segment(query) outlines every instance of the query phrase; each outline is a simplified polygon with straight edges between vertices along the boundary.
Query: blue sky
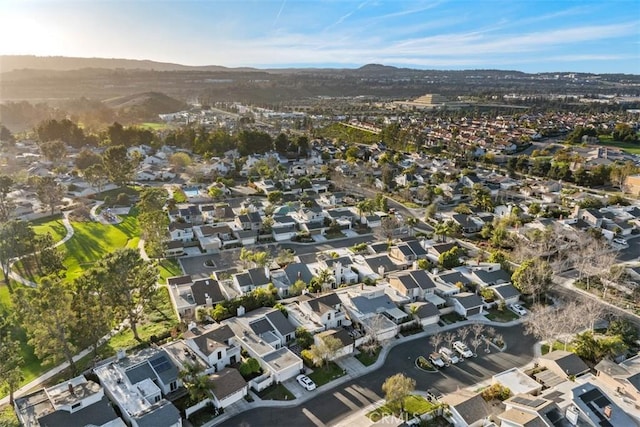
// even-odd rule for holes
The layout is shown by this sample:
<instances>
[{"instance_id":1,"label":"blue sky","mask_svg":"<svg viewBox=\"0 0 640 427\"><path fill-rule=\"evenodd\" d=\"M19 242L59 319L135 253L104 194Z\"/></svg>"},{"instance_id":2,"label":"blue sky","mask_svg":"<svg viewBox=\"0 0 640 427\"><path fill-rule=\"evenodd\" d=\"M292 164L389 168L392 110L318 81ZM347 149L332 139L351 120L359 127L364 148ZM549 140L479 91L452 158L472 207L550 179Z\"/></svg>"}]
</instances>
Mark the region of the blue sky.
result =
<instances>
[{"instance_id":1,"label":"blue sky","mask_svg":"<svg viewBox=\"0 0 640 427\"><path fill-rule=\"evenodd\" d=\"M425 69L506 69L533 72L554 71L619 72L640 74L640 0L594 1L530 0L526 1L470 0L463 1L373 0L369 1L321 0L150 1L146 0L75 1L59 0L0 0L0 54L23 54L146 59L192 65L209 65L269 67L338 67L351 68L370 63Z\"/></svg>"}]
</instances>

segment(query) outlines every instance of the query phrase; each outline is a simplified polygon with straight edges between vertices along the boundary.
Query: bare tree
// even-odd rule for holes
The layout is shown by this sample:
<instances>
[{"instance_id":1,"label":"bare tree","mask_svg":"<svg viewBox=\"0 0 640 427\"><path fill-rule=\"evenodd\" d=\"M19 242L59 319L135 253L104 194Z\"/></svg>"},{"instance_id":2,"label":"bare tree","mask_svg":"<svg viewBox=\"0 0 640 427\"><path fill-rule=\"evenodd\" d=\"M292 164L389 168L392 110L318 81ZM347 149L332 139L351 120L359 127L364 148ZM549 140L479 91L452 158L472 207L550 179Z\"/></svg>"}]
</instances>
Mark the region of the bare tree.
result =
<instances>
[{"instance_id":1,"label":"bare tree","mask_svg":"<svg viewBox=\"0 0 640 427\"><path fill-rule=\"evenodd\" d=\"M482 343L481 339L478 337L474 337L471 341L470 343L474 351L474 355L478 354L477 353L477 350L478 348Z\"/></svg>"},{"instance_id":2,"label":"bare tree","mask_svg":"<svg viewBox=\"0 0 640 427\"><path fill-rule=\"evenodd\" d=\"M465 326L465 327L458 329L457 333L460 341L465 342L466 338L472 333L471 327L469 326Z\"/></svg>"},{"instance_id":3,"label":"bare tree","mask_svg":"<svg viewBox=\"0 0 640 427\"><path fill-rule=\"evenodd\" d=\"M443 335L440 333L436 333L430 337L429 342L433 347L435 352L437 352L444 339Z\"/></svg>"},{"instance_id":4,"label":"bare tree","mask_svg":"<svg viewBox=\"0 0 640 427\"><path fill-rule=\"evenodd\" d=\"M485 329L485 325L481 323L473 323L471 326L471 331L473 335L474 339L479 339L479 338L483 333Z\"/></svg>"},{"instance_id":5,"label":"bare tree","mask_svg":"<svg viewBox=\"0 0 640 427\"><path fill-rule=\"evenodd\" d=\"M591 298L584 298L580 301L579 308L581 316L586 325L584 325L593 331L597 322L605 318L608 311L606 306L599 301L595 299Z\"/></svg>"},{"instance_id":6,"label":"bare tree","mask_svg":"<svg viewBox=\"0 0 640 427\"><path fill-rule=\"evenodd\" d=\"M536 305L531 310L524 323L525 334L529 334L532 335L540 341L549 343L551 348L554 339L558 336L560 323L558 316L558 309L553 309L540 305Z\"/></svg>"},{"instance_id":7,"label":"bare tree","mask_svg":"<svg viewBox=\"0 0 640 427\"><path fill-rule=\"evenodd\" d=\"M447 347L450 348L451 348L454 341L456 341L457 336L456 333L452 332L447 332L444 337L444 341L447 343Z\"/></svg>"}]
</instances>

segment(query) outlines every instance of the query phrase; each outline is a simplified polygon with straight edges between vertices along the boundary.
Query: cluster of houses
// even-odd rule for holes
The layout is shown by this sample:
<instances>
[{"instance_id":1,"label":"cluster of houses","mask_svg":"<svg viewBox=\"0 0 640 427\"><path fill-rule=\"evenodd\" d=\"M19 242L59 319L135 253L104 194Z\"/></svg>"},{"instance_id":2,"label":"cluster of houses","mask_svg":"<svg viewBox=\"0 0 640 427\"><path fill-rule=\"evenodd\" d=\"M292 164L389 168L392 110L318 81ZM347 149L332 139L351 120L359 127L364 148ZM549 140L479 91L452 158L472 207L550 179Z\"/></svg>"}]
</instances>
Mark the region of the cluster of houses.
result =
<instances>
[{"instance_id":1,"label":"cluster of houses","mask_svg":"<svg viewBox=\"0 0 640 427\"><path fill-rule=\"evenodd\" d=\"M591 369L576 354L561 350L555 350L538 358L534 369L525 372L518 367L495 375L491 383L510 389L511 396L498 405L487 402L480 393L469 390L460 390L446 395L440 400L448 405L449 417L454 426L479 426L496 425L514 427L599 426L604 427L633 426L638 425L640 397L640 386L637 379L640 375L640 356L635 356L620 363L604 360Z\"/></svg>"}]
</instances>

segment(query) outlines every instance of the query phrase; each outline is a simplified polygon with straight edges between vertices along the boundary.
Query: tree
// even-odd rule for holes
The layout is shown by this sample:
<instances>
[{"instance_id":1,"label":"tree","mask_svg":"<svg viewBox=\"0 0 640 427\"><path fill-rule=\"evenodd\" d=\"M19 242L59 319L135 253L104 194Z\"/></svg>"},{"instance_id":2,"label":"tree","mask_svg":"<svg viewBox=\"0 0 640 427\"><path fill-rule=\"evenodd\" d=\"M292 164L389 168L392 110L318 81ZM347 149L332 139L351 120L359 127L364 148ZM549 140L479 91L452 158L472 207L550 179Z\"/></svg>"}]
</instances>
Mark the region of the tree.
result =
<instances>
[{"instance_id":1,"label":"tree","mask_svg":"<svg viewBox=\"0 0 640 427\"><path fill-rule=\"evenodd\" d=\"M311 279L311 285L315 288L319 288L318 290L323 292L328 290L332 288L335 283L335 279L331 270L327 268L325 268L317 271L315 276Z\"/></svg>"},{"instance_id":2,"label":"tree","mask_svg":"<svg viewBox=\"0 0 640 427\"><path fill-rule=\"evenodd\" d=\"M295 282L289 289L289 295L292 296L300 295L307 287L307 284L303 281L299 279L295 281Z\"/></svg>"},{"instance_id":3,"label":"tree","mask_svg":"<svg viewBox=\"0 0 640 427\"><path fill-rule=\"evenodd\" d=\"M534 303L539 299L540 295L548 289L552 282L551 279L552 273L551 268L547 262L539 259L534 259L523 262L512 274L512 281L514 286L521 292L525 294L532 295L534 299Z\"/></svg>"},{"instance_id":4,"label":"tree","mask_svg":"<svg viewBox=\"0 0 640 427\"><path fill-rule=\"evenodd\" d=\"M440 333L436 333L430 337L429 342L433 349L437 352L444 339L443 335Z\"/></svg>"},{"instance_id":5,"label":"tree","mask_svg":"<svg viewBox=\"0 0 640 427\"><path fill-rule=\"evenodd\" d=\"M100 268L94 267L87 270L73 282L72 286L73 294L73 307L79 323L83 328L84 333L81 341L82 347L93 347L94 358L98 356L98 347L100 340L115 326L114 317L114 307L107 303L107 295L105 287L106 278L108 272Z\"/></svg>"},{"instance_id":6,"label":"tree","mask_svg":"<svg viewBox=\"0 0 640 427\"><path fill-rule=\"evenodd\" d=\"M241 363L238 369L241 375L246 378L251 377L252 375L260 373L262 369L258 361L252 357L248 357L245 361Z\"/></svg>"},{"instance_id":7,"label":"tree","mask_svg":"<svg viewBox=\"0 0 640 427\"><path fill-rule=\"evenodd\" d=\"M107 273L103 281L105 288L106 302L113 307L116 319L120 321L127 320L136 340L141 341L136 327L143 317L144 309L152 299L155 292L155 286L158 275L157 267L152 263L144 261L136 249L128 248L119 249L103 258L98 264L98 268L103 268Z\"/></svg>"},{"instance_id":8,"label":"tree","mask_svg":"<svg viewBox=\"0 0 640 427\"><path fill-rule=\"evenodd\" d=\"M457 331L458 337L460 341L465 342L467 338L472 332L472 330L470 326L464 326L466 327L459 328Z\"/></svg>"},{"instance_id":9,"label":"tree","mask_svg":"<svg viewBox=\"0 0 640 427\"><path fill-rule=\"evenodd\" d=\"M35 179L35 187L36 195L42 204L49 208L50 214L53 215L56 207L61 204L66 191L65 186L56 182L54 178L49 176L39 177Z\"/></svg>"},{"instance_id":10,"label":"tree","mask_svg":"<svg viewBox=\"0 0 640 427\"><path fill-rule=\"evenodd\" d=\"M461 249L457 246L455 246L449 250L444 252L439 255L439 263L443 269L450 269L462 265L462 263L460 260L461 254L462 256Z\"/></svg>"},{"instance_id":11,"label":"tree","mask_svg":"<svg viewBox=\"0 0 640 427\"><path fill-rule=\"evenodd\" d=\"M212 393L213 383L209 376L205 374L203 365L198 363L184 362L183 369L179 373L179 377L182 381L185 387L189 391L189 396L192 402L199 402L207 398L212 397Z\"/></svg>"},{"instance_id":12,"label":"tree","mask_svg":"<svg viewBox=\"0 0 640 427\"><path fill-rule=\"evenodd\" d=\"M546 342L551 346L554 339L558 336L560 329L558 314L558 310L540 305L534 305L530 310L528 315L525 320L524 325L525 334L529 334L541 341Z\"/></svg>"},{"instance_id":13,"label":"tree","mask_svg":"<svg viewBox=\"0 0 640 427\"><path fill-rule=\"evenodd\" d=\"M386 217L382 218L381 223L381 229L385 237L389 240L393 237L395 230L399 228L400 224L398 220L395 216Z\"/></svg>"},{"instance_id":14,"label":"tree","mask_svg":"<svg viewBox=\"0 0 640 427\"><path fill-rule=\"evenodd\" d=\"M488 262L493 263L499 263L502 269L507 272L511 272L511 265L505 253L499 250L495 250L490 253L489 257Z\"/></svg>"},{"instance_id":15,"label":"tree","mask_svg":"<svg viewBox=\"0 0 640 427\"><path fill-rule=\"evenodd\" d=\"M289 147L290 143L289 139L288 138L284 133L280 133L276 138L274 141L274 148L277 152L282 153L286 153Z\"/></svg>"},{"instance_id":16,"label":"tree","mask_svg":"<svg viewBox=\"0 0 640 427\"><path fill-rule=\"evenodd\" d=\"M41 151L43 156L48 160L55 164L59 163L63 159L65 158L67 153L66 144L59 140L54 140L50 141L46 141L41 143L39 147Z\"/></svg>"},{"instance_id":17,"label":"tree","mask_svg":"<svg viewBox=\"0 0 640 427\"><path fill-rule=\"evenodd\" d=\"M113 183L119 186L123 186L133 178L134 166L133 162L129 159L127 150L124 145L115 145L106 149L103 155L103 164L108 177Z\"/></svg>"},{"instance_id":18,"label":"tree","mask_svg":"<svg viewBox=\"0 0 640 427\"><path fill-rule=\"evenodd\" d=\"M409 235L413 237L414 232L414 228L418 223L418 219L414 217L410 216L409 216L405 218L405 224L409 229Z\"/></svg>"},{"instance_id":19,"label":"tree","mask_svg":"<svg viewBox=\"0 0 640 427\"><path fill-rule=\"evenodd\" d=\"M78 170L83 171L92 166L98 164L102 164L102 156L88 149L84 148L78 154L75 160L75 165Z\"/></svg>"},{"instance_id":20,"label":"tree","mask_svg":"<svg viewBox=\"0 0 640 427\"><path fill-rule=\"evenodd\" d=\"M10 215L14 207L14 203L8 199L8 195L11 191L14 184L14 180L7 175L0 175L0 224L8 220Z\"/></svg>"},{"instance_id":21,"label":"tree","mask_svg":"<svg viewBox=\"0 0 640 427\"><path fill-rule=\"evenodd\" d=\"M0 265L5 281L8 287L10 282L9 277L11 262L12 258L17 258L25 255L31 252L35 234L33 230L26 221L19 220L11 220L4 223L0 222Z\"/></svg>"},{"instance_id":22,"label":"tree","mask_svg":"<svg viewBox=\"0 0 640 427\"><path fill-rule=\"evenodd\" d=\"M280 266L285 266L293 262L294 262L294 253L292 250L288 249L283 249L278 252L278 254L275 260Z\"/></svg>"},{"instance_id":23,"label":"tree","mask_svg":"<svg viewBox=\"0 0 640 427\"><path fill-rule=\"evenodd\" d=\"M451 230L447 222L440 222L434 225L434 233L439 237L438 241L441 242L446 242L446 238L451 232Z\"/></svg>"},{"instance_id":24,"label":"tree","mask_svg":"<svg viewBox=\"0 0 640 427\"><path fill-rule=\"evenodd\" d=\"M430 203L425 210L425 219L434 219L436 215L438 209L437 208L437 204L435 203Z\"/></svg>"},{"instance_id":25,"label":"tree","mask_svg":"<svg viewBox=\"0 0 640 427\"><path fill-rule=\"evenodd\" d=\"M146 250L149 255L153 257L160 257L164 254L166 235L166 231L169 224L169 220L167 214L163 211L163 207L167 199L167 193L163 188L147 187L140 193L140 199L137 205L139 212L138 218L141 230L141 236L145 241Z\"/></svg>"},{"instance_id":26,"label":"tree","mask_svg":"<svg viewBox=\"0 0 640 427\"><path fill-rule=\"evenodd\" d=\"M68 362L73 372L76 372L76 366L73 360L76 350L74 343L84 334L84 326L79 324L78 319L74 314L72 290L59 281L54 281L49 278L43 278L37 288L17 288L15 301L16 311L29 338L29 342L34 348L35 354L42 360L56 364L64 359Z\"/></svg>"},{"instance_id":27,"label":"tree","mask_svg":"<svg viewBox=\"0 0 640 427\"><path fill-rule=\"evenodd\" d=\"M98 192L102 192L103 187L108 181L108 174L105 167L102 163L96 163L86 168L83 173L85 179L90 185L98 190Z\"/></svg>"},{"instance_id":28,"label":"tree","mask_svg":"<svg viewBox=\"0 0 640 427\"><path fill-rule=\"evenodd\" d=\"M387 378L383 384L382 389L385 394L385 399L388 405L394 406L399 405L401 413L404 412L404 401L415 389L416 383L414 379L406 377L406 376L400 373Z\"/></svg>"},{"instance_id":29,"label":"tree","mask_svg":"<svg viewBox=\"0 0 640 427\"><path fill-rule=\"evenodd\" d=\"M169 158L169 162L173 167L176 171L180 172L185 170L192 162L191 157L187 153L183 152L178 152L173 154Z\"/></svg>"},{"instance_id":30,"label":"tree","mask_svg":"<svg viewBox=\"0 0 640 427\"><path fill-rule=\"evenodd\" d=\"M444 341L447 345L448 348L452 348L453 342L456 341L457 336L455 332L449 332L444 335Z\"/></svg>"},{"instance_id":31,"label":"tree","mask_svg":"<svg viewBox=\"0 0 640 427\"><path fill-rule=\"evenodd\" d=\"M317 366L323 366L327 364L329 360L331 360L343 346L341 341L338 338L328 335L327 336L319 337L315 344L311 345L309 349L309 353L312 357L313 363Z\"/></svg>"},{"instance_id":32,"label":"tree","mask_svg":"<svg viewBox=\"0 0 640 427\"><path fill-rule=\"evenodd\" d=\"M283 195L282 191L276 190L277 191L272 191L268 194L267 198L268 202L272 204L276 204L280 202L282 200L283 196Z\"/></svg>"},{"instance_id":33,"label":"tree","mask_svg":"<svg viewBox=\"0 0 640 427\"><path fill-rule=\"evenodd\" d=\"M296 342L302 349L306 349L310 348L314 341L313 336L310 332L308 332L303 326L298 326L295 331Z\"/></svg>"},{"instance_id":34,"label":"tree","mask_svg":"<svg viewBox=\"0 0 640 427\"><path fill-rule=\"evenodd\" d=\"M9 391L10 404L13 405L14 401L14 393L18 388L23 378L22 370L21 369L24 363L20 346L20 341L13 338L10 332L5 333L7 334L0 335L0 381L1 389L5 389Z\"/></svg>"}]
</instances>

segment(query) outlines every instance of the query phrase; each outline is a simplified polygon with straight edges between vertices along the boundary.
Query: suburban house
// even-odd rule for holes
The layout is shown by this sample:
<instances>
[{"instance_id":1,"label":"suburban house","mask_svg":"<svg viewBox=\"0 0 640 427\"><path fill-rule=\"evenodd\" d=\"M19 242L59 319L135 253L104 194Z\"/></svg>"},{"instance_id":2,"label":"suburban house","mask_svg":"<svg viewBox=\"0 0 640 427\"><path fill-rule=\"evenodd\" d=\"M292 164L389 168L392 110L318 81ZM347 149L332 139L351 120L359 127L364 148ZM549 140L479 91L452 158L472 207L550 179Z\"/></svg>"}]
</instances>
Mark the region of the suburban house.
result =
<instances>
[{"instance_id":1,"label":"suburban house","mask_svg":"<svg viewBox=\"0 0 640 427\"><path fill-rule=\"evenodd\" d=\"M499 285L490 287L494 294L497 300L507 305L518 303L520 298L520 293L513 285L509 283Z\"/></svg>"},{"instance_id":2,"label":"suburban house","mask_svg":"<svg viewBox=\"0 0 640 427\"><path fill-rule=\"evenodd\" d=\"M388 278L390 286L393 288L403 296L412 300L412 301L421 300L425 300L427 296L435 292L436 285L429 275L425 270L410 270L391 274Z\"/></svg>"},{"instance_id":3,"label":"suburban house","mask_svg":"<svg viewBox=\"0 0 640 427\"><path fill-rule=\"evenodd\" d=\"M193 227L191 223L183 222L171 222L168 227L170 236L170 240L177 241L177 240L181 241L185 243L193 240L194 236Z\"/></svg>"},{"instance_id":4,"label":"suburban house","mask_svg":"<svg viewBox=\"0 0 640 427\"><path fill-rule=\"evenodd\" d=\"M218 408L225 408L242 399L248 394L248 385L237 369L226 367L220 371L212 374L209 377L212 383L213 399L214 405Z\"/></svg>"},{"instance_id":5,"label":"suburban house","mask_svg":"<svg viewBox=\"0 0 640 427\"><path fill-rule=\"evenodd\" d=\"M606 427L613 426L632 426L638 423L631 417L606 394L603 390L591 383L587 382L579 385L572 389L573 397L573 404L578 410L583 419L588 421L589 425Z\"/></svg>"},{"instance_id":6,"label":"suburban house","mask_svg":"<svg viewBox=\"0 0 640 427\"><path fill-rule=\"evenodd\" d=\"M429 302L414 302L407 305L406 308L411 315L415 316L415 317L422 327L437 324L440 319L440 312L438 308L433 303Z\"/></svg>"},{"instance_id":7,"label":"suburban house","mask_svg":"<svg viewBox=\"0 0 640 427\"><path fill-rule=\"evenodd\" d=\"M203 252L208 253L217 252L226 245L237 243L238 241L231 228L226 224L213 224L194 227L195 239L196 237Z\"/></svg>"},{"instance_id":8,"label":"suburban house","mask_svg":"<svg viewBox=\"0 0 640 427\"><path fill-rule=\"evenodd\" d=\"M449 301L454 308L454 311L465 318L482 313L484 303L481 297L473 293L467 292L452 295Z\"/></svg>"},{"instance_id":9,"label":"suburban house","mask_svg":"<svg viewBox=\"0 0 640 427\"><path fill-rule=\"evenodd\" d=\"M534 396L524 393L515 393L515 395L504 401L505 411L496 416L501 422L501 426L512 427L531 427L529 426L552 427L558 425L564 425L564 415L558 406L554 401L538 396Z\"/></svg>"},{"instance_id":10,"label":"suburban house","mask_svg":"<svg viewBox=\"0 0 640 427\"><path fill-rule=\"evenodd\" d=\"M240 229L245 230L251 230L256 231L260 229L262 225L262 219L257 212L250 212L246 214L241 214L236 217L234 222Z\"/></svg>"},{"instance_id":11,"label":"suburban house","mask_svg":"<svg viewBox=\"0 0 640 427\"><path fill-rule=\"evenodd\" d=\"M242 294L247 293L257 288L264 287L271 283L270 272L267 267L255 267L257 268L252 268L244 272L233 275L233 284Z\"/></svg>"},{"instance_id":12,"label":"suburban house","mask_svg":"<svg viewBox=\"0 0 640 427\"><path fill-rule=\"evenodd\" d=\"M320 265L331 270L334 278L333 287L336 288L342 284L354 284L358 282L358 274L351 269L352 262L351 258L347 256L326 259L320 262Z\"/></svg>"},{"instance_id":13,"label":"suburban house","mask_svg":"<svg viewBox=\"0 0 640 427\"><path fill-rule=\"evenodd\" d=\"M480 231L484 225L483 221L474 217L470 215L462 214L453 214L452 217L452 221L460 226L464 234L471 234L476 233Z\"/></svg>"},{"instance_id":14,"label":"suburban house","mask_svg":"<svg viewBox=\"0 0 640 427\"><path fill-rule=\"evenodd\" d=\"M598 379L611 389L615 390L625 398L633 401L636 405L640 404L640 356L636 355L618 364L608 359L604 359L595 366Z\"/></svg>"},{"instance_id":15,"label":"suburban house","mask_svg":"<svg viewBox=\"0 0 640 427\"><path fill-rule=\"evenodd\" d=\"M343 345L332 355L331 360L335 360L342 357L349 355L353 353L355 349L355 342L354 338L350 335L348 331L343 328L339 328L335 329L329 329L325 331L318 333L314 335L314 343L317 345L322 345L321 341L328 337L332 337L340 341L340 342Z\"/></svg>"},{"instance_id":16,"label":"suburban house","mask_svg":"<svg viewBox=\"0 0 640 427\"><path fill-rule=\"evenodd\" d=\"M562 350L554 350L538 358L538 362L539 366L546 368L562 379L569 379L569 377L575 377L589 372L589 368L583 360L574 353Z\"/></svg>"},{"instance_id":17,"label":"suburban house","mask_svg":"<svg viewBox=\"0 0 640 427\"><path fill-rule=\"evenodd\" d=\"M104 364L94 368L93 372L97 375L108 397L119 408L120 412L127 422L134 427L142 427L159 425L173 427L182 427L182 419L178 410L175 406L163 397L177 390L181 385L178 375L178 370L165 351L152 348L148 348L134 355L119 357L117 361Z\"/></svg>"},{"instance_id":18,"label":"suburban house","mask_svg":"<svg viewBox=\"0 0 640 427\"><path fill-rule=\"evenodd\" d=\"M332 329L350 325L351 321L347 317L342 308L342 302L336 293L331 292L318 296L305 295L299 298L298 305L300 311L305 318L322 326L324 330ZM294 321L296 316L294 313L290 318Z\"/></svg>"},{"instance_id":19,"label":"suburban house","mask_svg":"<svg viewBox=\"0 0 640 427\"><path fill-rule=\"evenodd\" d=\"M217 326L206 328L192 328L184 334L183 338L186 345L201 358L206 361L207 365L215 372L220 371L226 366L235 364L240 361L240 346L237 344L235 336L230 327L226 325L215 325Z\"/></svg>"},{"instance_id":20,"label":"suburban house","mask_svg":"<svg viewBox=\"0 0 640 427\"><path fill-rule=\"evenodd\" d=\"M24 396L15 399L14 404L15 412L21 424L28 427L81 427L89 424L97 426L120 427L126 427L124 421L117 415L105 394L102 386L82 376L79 376L51 387L42 389Z\"/></svg>"},{"instance_id":21,"label":"suburban house","mask_svg":"<svg viewBox=\"0 0 640 427\"><path fill-rule=\"evenodd\" d=\"M488 424L493 411L491 405L485 401L481 394L472 392L465 390L461 390L447 394L440 401L448 406L450 412L444 416L456 427L480 427Z\"/></svg>"},{"instance_id":22,"label":"suburban house","mask_svg":"<svg viewBox=\"0 0 640 427\"><path fill-rule=\"evenodd\" d=\"M396 335L399 331L399 324L408 319L409 315L398 308L388 295L385 292L385 288L381 287L373 287L375 288L353 290L339 295L344 304L344 308L353 322L358 324L368 331L372 331L377 335L379 340L384 340L389 339Z\"/></svg>"},{"instance_id":23,"label":"suburban house","mask_svg":"<svg viewBox=\"0 0 640 427\"><path fill-rule=\"evenodd\" d=\"M192 281L191 275L171 277L167 279L172 304L176 312L181 319L189 319L193 318L199 308L210 308L226 299L218 281L209 278Z\"/></svg>"},{"instance_id":24,"label":"suburban house","mask_svg":"<svg viewBox=\"0 0 640 427\"><path fill-rule=\"evenodd\" d=\"M228 325L233 332L239 345L252 357L256 359L267 373L266 378L255 386L260 390L274 382L282 382L295 376L303 370L303 360L286 347L287 343L295 338L295 329L279 310L261 308L245 314L241 311L238 316L225 320L223 324Z\"/></svg>"}]
</instances>

